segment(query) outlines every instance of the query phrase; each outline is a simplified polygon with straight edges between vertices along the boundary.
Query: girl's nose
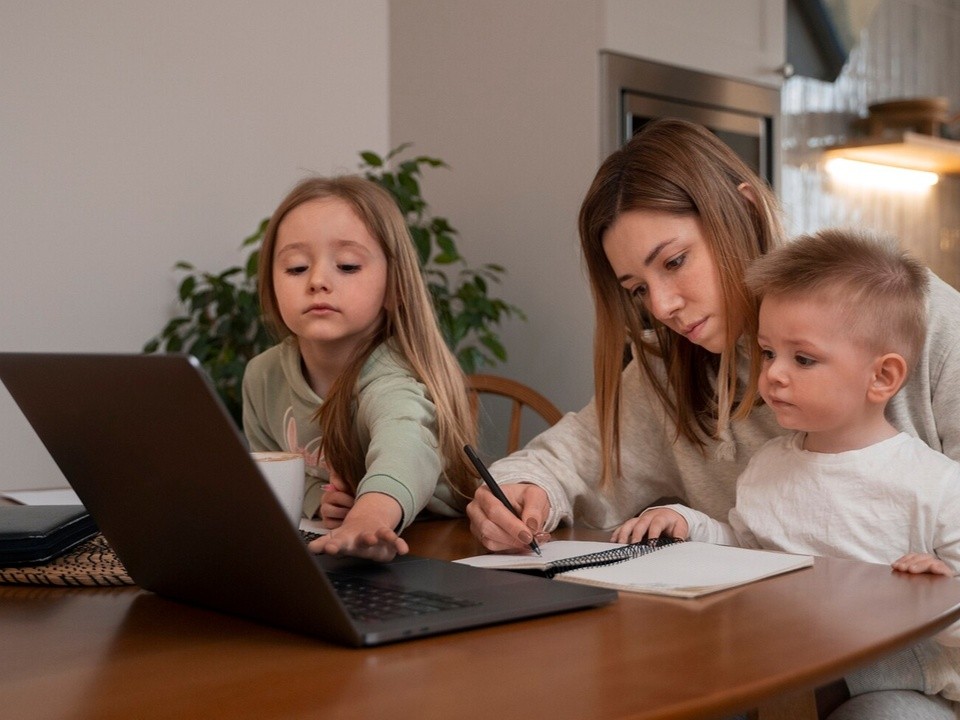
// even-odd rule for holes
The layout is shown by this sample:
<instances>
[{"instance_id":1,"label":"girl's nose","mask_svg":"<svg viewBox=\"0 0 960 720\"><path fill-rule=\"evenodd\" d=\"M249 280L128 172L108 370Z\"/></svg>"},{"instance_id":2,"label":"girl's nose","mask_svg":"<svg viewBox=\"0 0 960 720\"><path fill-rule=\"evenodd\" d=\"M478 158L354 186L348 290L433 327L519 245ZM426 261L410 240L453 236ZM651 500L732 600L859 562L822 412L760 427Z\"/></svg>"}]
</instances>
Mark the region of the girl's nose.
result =
<instances>
[{"instance_id":1,"label":"girl's nose","mask_svg":"<svg viewBox=\"0 0 960 720\"><path fill-rule=\"evenodd\" d=\"M309 292L313 293L329 291L329 282L327 278L327 275L321 267L312 268L309 280Z\"/></svg>"}]
</instances>

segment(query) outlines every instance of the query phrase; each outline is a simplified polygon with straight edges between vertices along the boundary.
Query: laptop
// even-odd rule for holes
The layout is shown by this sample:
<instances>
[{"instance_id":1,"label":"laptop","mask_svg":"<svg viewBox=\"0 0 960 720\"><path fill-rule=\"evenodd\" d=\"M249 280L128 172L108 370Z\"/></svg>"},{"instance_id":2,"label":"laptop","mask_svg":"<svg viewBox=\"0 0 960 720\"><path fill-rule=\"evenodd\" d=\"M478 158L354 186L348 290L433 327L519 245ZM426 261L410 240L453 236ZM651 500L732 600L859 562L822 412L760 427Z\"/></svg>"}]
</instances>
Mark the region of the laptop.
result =
<instances>
[{"instance_id":1,"label":"laptop","mask_svg":"<svg viewBox=\"0 0 960 720\"><path fill-rule=\"evenodd\" d=\"M495 572L434 559L404 555L389 563L312 555L298 529L292 525L250 456L246 444L198 362L186 355L0 353L0 378L138 586L160 596L350 646L368 646L601 605L616 599L615 591L508 572ZM348 601L371 601L375 612L392 606L398 595L416 602L393 616L379 617L367 610L348 610Z\"/></svg>"}]
</instances>

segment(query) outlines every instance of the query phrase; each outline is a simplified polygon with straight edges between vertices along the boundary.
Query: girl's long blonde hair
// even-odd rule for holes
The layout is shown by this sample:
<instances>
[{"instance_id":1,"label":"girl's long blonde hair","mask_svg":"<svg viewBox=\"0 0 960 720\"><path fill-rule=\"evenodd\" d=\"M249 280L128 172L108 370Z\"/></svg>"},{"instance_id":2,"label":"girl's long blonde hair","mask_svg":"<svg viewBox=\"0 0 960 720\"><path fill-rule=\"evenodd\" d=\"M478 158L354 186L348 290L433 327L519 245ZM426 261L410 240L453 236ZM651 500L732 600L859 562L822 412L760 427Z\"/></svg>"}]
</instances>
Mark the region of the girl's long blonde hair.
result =
<instances>
[{"instance_id":1,"label":"girl's long blonde hair","mask_svg":"<svg viewBox=\"0 0 960 720\"><path fill-rule=\"evenodd\" d=\"M432 303L420 271L414 247L404 220L393 197L375 182L358 176L310 177L300 182L279 205L267 225L259 257L258 292L264 319L279 340L292 334L280 316L273 281L274 254L279 226L290 211L308 201L336 198L349 204L380 246L387 260L385 307L382 320L370 337L360 344L347 366L331 387L316 416L323 430L323 452L328 464L355 489L367 470L355 423L357 382L364 363L378 345L389 340L404 358L412 373L425 385L436 408L439 448L449 484L465 498L471 498L478 482L461 449L476 442L476 426L467 396L464 374L440 334Z\"/></svg>"},{"instance_id":2,"label":"girl's long blonde hair","mask_svg":"<svg viewBox=\"0 0 960 720\"><path fill-rule=\"evenodd\" d=\"M579 231L595 304L596 324L594 345L595 397L599 426L603 486L620 474L620 411L624 349L628 340L636 348L637 360L676 426L678 435L703 449L707 439L720 436L732 417L744 417L756 401L753 394L737 385L738 337L755 338L757 305L744 283L744 273L750 261L782 242L778 203L766 184L725 144L704 127L678 119L652 120L623 147L611 154L601 165L580 209ZM719 357L675 333L647 313L618 282L603 249L603 235L622 213L641 210L698 218L718 270L721 292L727 311L727 341ZM665 379L654 369L654 359L661 359L666 369Z\"/></svg>"}]
</instances>

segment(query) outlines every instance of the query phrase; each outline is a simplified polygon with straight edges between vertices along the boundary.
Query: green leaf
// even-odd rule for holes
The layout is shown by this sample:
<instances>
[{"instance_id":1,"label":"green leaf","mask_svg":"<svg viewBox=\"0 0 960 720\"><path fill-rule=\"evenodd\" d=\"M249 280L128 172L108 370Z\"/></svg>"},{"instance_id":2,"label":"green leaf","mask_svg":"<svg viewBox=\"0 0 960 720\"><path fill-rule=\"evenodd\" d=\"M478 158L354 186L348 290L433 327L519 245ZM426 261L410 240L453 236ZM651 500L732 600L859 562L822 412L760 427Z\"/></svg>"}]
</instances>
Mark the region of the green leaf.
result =
<instances>
[{"instance_id":1,"label":"green leaf","mask_svg":"<svg viewBox=\"0 0 960 720\"><path fill-rule=\"evenodd\" d=\"M419 264L422 267L427 264L431 251L431 242L430 233L423 228L419 227L410 227L409 230L417 252Z\"/></svg>"},{"instance_id":2,"label":"green leaf","mask_svg":"<svg viewBox=\"0 0 960 720\"><path fill-rule=\"evenodd\" d=\"M372 167L381 167L383 164L383 160L376 153L369 151L364 151L360 153L361 157L366 165Z\"/></svg>"},{"instance_id":3,"label":"green leaf","mask_svg":"<svg viewBox=\"0 0 960 720\"><path fill-rule=\"evenodd\" d=\"M432 231L437 234L456 234L456 230L451 226L446 218L440 217L434 217L431 222L430 226Z\"/></svg>"},{"instance_id":4,"label":"green leaf","mask_svg":"<svg viewBox=\"0 0 960 720\"><path fill-rule=\"evenodd\" d=\"M249 254L245 267L245 274L247 278L255 278L258 272L259 258L259 250L255 250Z\"/></svg>"},{"instance_id":5,"label":"green leaf","mask_svg":"<svg viewBox=\"0 0 960 720\"><path fill-rule=\"evenodd\" d=\"M259 244L262 240L266 230L266 228L269 223L269 218L264 218L260 223L257 230L242 242L241 247L246 247L253 244Z\"/></svg>"},{"instance_id":6,"label":"green leaf","mask_svg":"<svg viewBox=\"0 0 960 720\"><path fill-rule=\"evenodd\" d=\"M504 347L497 337L489 333L487 333L480 337L480 342L486 347L501 361L505 361L507 357L506 349Z\"/></svg>"},{"instance_id":7,"label":"green leaf","mask_svg":"<svg viewBox=\"0 0 960 720\"><path fill-rule=\"evenodd\" d=\"M387 156L386 155L386 160L390 160L407 149L412 146L413 142L404 142L389 152Z\"/></svg>"},{"instance_id":8,"label":"green leaf","mask_svg":"<svg viewBox=\"0 0 960 720\"><path fill-rule=\"evenodd\" d=\"M195 290L196 286L196 278L192 275L184 278L179 287L178 295L181 302L184 302L191 297Z\"/></svg>"}]
</instances>

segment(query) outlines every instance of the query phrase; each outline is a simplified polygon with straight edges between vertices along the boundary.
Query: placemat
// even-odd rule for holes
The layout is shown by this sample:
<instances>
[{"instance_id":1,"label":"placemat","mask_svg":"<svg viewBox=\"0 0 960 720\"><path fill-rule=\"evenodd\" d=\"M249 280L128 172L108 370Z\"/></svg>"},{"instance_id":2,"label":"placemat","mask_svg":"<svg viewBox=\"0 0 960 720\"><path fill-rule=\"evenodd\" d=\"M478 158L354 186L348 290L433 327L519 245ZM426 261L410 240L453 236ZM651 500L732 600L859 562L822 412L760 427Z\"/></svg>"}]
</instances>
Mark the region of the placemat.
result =
<instances>
[{"instance_id":1,"label":"placemat","mask_svg":"<svg viewBox=\"0 0 960 720\"><path fill-rule=\"evenodd\" d=\"M43 565L0 568L0 584L17 585L33 585L75 587L110 587L135 585L122 563L101 533L77 546L63 556ZM299 530L306 543L316 538L321 534L304 530Z\"/></svg>"},{"instance_id":2,"label":"placemat","mask_svg":"<svg viewBox=\"0 0 960 720\"><path fill-rule=\"evenodd\" d=\"M123 565L101 533L54 560L42 565L0 568L0 584L82 587L126 586L135 585Z\"/></svg>"}]
</instances>

